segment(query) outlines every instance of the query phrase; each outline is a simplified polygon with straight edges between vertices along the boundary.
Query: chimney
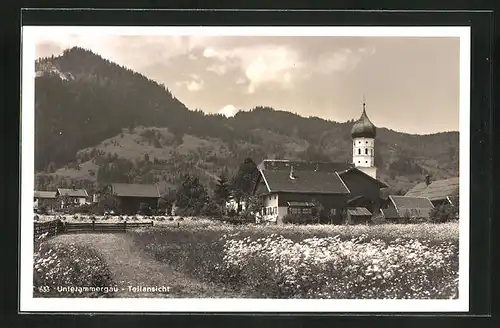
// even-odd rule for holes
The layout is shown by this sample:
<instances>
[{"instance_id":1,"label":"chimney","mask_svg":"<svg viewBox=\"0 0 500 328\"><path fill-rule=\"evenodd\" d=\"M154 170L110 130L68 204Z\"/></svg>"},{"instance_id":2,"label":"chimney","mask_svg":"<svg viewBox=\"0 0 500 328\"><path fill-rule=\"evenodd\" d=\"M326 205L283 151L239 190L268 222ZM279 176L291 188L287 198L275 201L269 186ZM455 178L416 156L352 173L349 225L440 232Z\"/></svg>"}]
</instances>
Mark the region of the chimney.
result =
<instances>
[{"instance_id":1,"label":"chimney","mask_svg":"<svg viewBox=\"0 0 500 328\"><path fill-rule=\"evenodd\" d=\"M294 175L293 169L293 165L291 165L290 173L289 177L291 178L289 179L296 179L296 177Z\"/></svg>"},{"instance_id":2,"label":"chimney","mask_svg":"<svg viewBox=\"0 0 500 328\"><path fill-rule=\"evenodd\" d=\"M431 181L431 177L428 173L425 177L425 181L426 185L430 185Z\"/></svg>"}]
</instances>

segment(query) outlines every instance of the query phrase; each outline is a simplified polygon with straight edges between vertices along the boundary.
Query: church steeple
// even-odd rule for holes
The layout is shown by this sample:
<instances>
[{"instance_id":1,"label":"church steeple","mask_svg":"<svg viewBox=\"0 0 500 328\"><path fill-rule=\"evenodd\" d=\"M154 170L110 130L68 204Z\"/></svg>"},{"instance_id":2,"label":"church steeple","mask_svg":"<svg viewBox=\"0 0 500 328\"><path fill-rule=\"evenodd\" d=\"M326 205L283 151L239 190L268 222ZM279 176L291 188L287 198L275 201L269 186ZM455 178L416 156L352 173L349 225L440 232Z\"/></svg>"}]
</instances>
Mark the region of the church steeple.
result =
<instances>
[{"instance_id":1,"label":"church steeple","mask_svg":"<svg viewBox=\"0 0 500 328\"><path fill-rule=\"evenodd\" d=\"M375 125L371 122L366 113L366 104L364 96L362 106L363 108L361 116L353 125L351 132L353 140L353 164L359 169L376 179L376 170L374 158L375 154L375 145L376 129Z\"/></svg>"},{"instance_id":2,"label":"church steeple","mask_svg":"<svg viewBox=\"0 0 500 328\"><path fill-rule=\"evenodd\" d=\"M364 137L365 138L376 138L376 129L375 125L371 122L366 113L366 104L363 96L363 110L360 118L354 124L351 131L352 138Z\"/></svg>"}]
</instances>

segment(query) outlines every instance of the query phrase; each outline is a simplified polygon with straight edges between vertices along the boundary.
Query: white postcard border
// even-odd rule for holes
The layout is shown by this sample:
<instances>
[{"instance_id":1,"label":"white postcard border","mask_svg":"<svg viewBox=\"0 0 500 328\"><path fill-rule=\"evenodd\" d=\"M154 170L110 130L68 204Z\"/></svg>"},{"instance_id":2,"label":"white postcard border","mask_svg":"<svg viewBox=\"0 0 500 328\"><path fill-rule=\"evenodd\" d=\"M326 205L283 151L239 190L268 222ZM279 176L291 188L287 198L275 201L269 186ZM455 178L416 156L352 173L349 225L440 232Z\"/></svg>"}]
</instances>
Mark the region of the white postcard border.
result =
<instances>
[{"instance_id":1,"label":"white postcard border","mask_svg":"<svg viewBox=\"0 0 500 328\"><path fill-rule=\"evenodd\" d=\"M81 26L24 26L22 30L22 95L21 118L21 191L20 306L20 312L184 312L188 313L199 312L464 312L469 311L469 233L470 117L470 27L334 27L330 26L312 27L210 27L186 27L180 26L158 27L147 27L129 26L125 27ZM460 37L460 146L459 150L460 184L460 211L461 215L459 238L459 299L453 300L320 300L288 299L284 300L264 299L172 299L150 298L143 299L133 298L126 299L38 298L33 298L33 215L32 204L34 185L34 114L35 42L38 35L55 35L58 34L75 34L89 36L118 35L195 35L218 36L350 36L375 37Z\"/></svg>"}]
</instances>

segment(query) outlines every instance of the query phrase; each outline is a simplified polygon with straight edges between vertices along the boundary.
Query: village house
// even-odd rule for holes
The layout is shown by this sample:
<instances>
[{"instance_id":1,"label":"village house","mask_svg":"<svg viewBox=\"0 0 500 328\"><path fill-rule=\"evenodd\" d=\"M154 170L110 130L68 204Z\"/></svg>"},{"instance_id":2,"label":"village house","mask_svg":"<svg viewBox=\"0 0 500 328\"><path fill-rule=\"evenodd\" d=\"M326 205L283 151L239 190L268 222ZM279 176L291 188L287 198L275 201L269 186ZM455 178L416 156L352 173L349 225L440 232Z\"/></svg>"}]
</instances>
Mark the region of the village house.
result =
<instances>
[{"instance_id":1,"label":"village house","mask_svg":"<svg viewBox=\"0 0 500 328\"><path fill-rule=\"evenodd\" d=\"M422 197L401 196L389 195L390 204L388 208L380 210L386 221L392 221L396 222L402 219L429 219L432 210L434 206L428 198Z\"/></svg>"},{"instance_id":2,"label":"village house","mask_svg":"<svg viewBox=\"0 0 500 328\"><path fill-rule=\"evenodd\" d=\"M112 183L100 191L100 198L107 194L111 196L115 199L120 212L124 214L128 214L133 215L138 213L141 209L141 205L144 204L152 211L156 211L158 207L158 202L160 198L160 194L157 185L153 184L138 184L116 183Z\"/></svg>"},{"instance_id":3,"label":"village house","mask_svg":"<svg viewBox=\"0 0 500 328\"><path fill-rule=\"evenodd\" d=\"M57 206L57 200L56 191L34 191L34 210L37 211L42 208L45 210L49 211L54 210Z\"/></svg>"},{"instance_id":4,"label":"village house","mask_svg":"<svg viewBox=\"0 0 500 328\"><path fill-rule=\"evenodd\" d=\"M57 189L56 196L59 201L60 209L64 208L68 206L80 206L86 204L89 196L85 189L77 189L74 187L70 189L59 188Z\"/></svg>"},{"instance_id":5,"label":"village house","mask_svg":"<svg viewBox=\"0 0 500 328\"><path fill-rule=\"evenodd\" d=\"M283 219L288 215L303 216L311 216L318 206L322 207L326 217L320 218L320 222L337 224L345 222L351 223L364 222L380 211L382 200L380 196L380 190L388 186L377 179L377 170L375 166L374 153L376 129L366 115L365 104L363 104L363 111L361 117L353 126L351 133L353 140L353 163L340 163L312 162L285 160L265 160L258 165L258 174L254 187L254 194L259 195L263 201L263 206L261 214L263 221L269 221L277 223L283 223Z\"/></svg>"},{"instance_id":6,"label":"village house","mask_svg":"<svg viewBox=\"0 0 500 328\"><path fill-rule=\"evenodd\" d=\"M434 181L431 181L430 176L426 176L426 181L420 183L416 185L405 194L405 196L412 197L424 197L429 199L435 207L448 204L453 205L457 202L456 197L458 197L459 191L459 178L455 177L447 179L443 179Z\"/></svg>"}]
</instances>

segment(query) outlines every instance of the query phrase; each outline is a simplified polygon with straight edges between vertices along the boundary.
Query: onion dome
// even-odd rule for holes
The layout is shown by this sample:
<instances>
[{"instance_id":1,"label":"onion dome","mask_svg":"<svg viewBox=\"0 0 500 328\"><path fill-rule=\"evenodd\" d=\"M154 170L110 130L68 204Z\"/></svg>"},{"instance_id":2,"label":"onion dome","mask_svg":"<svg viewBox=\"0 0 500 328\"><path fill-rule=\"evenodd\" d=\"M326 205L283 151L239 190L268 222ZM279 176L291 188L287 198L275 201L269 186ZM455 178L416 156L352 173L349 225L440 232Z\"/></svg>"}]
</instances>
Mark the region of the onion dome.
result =
<instances>
[{"instance_id":1,"label":"onion dome","mask_svg":"<svg viewBox=\"0 0 500 328\"><path fill-rule=\"evenodd\" d=\"M369 138L375 138L376 136L376 128L374 124L370 121L366 113L365 106L364 102L363 105L363 111L361 116L360 119L355 122L352 128L351 132L351 136L354 138L362 137Z\"/></svg>"}]
</instances>

